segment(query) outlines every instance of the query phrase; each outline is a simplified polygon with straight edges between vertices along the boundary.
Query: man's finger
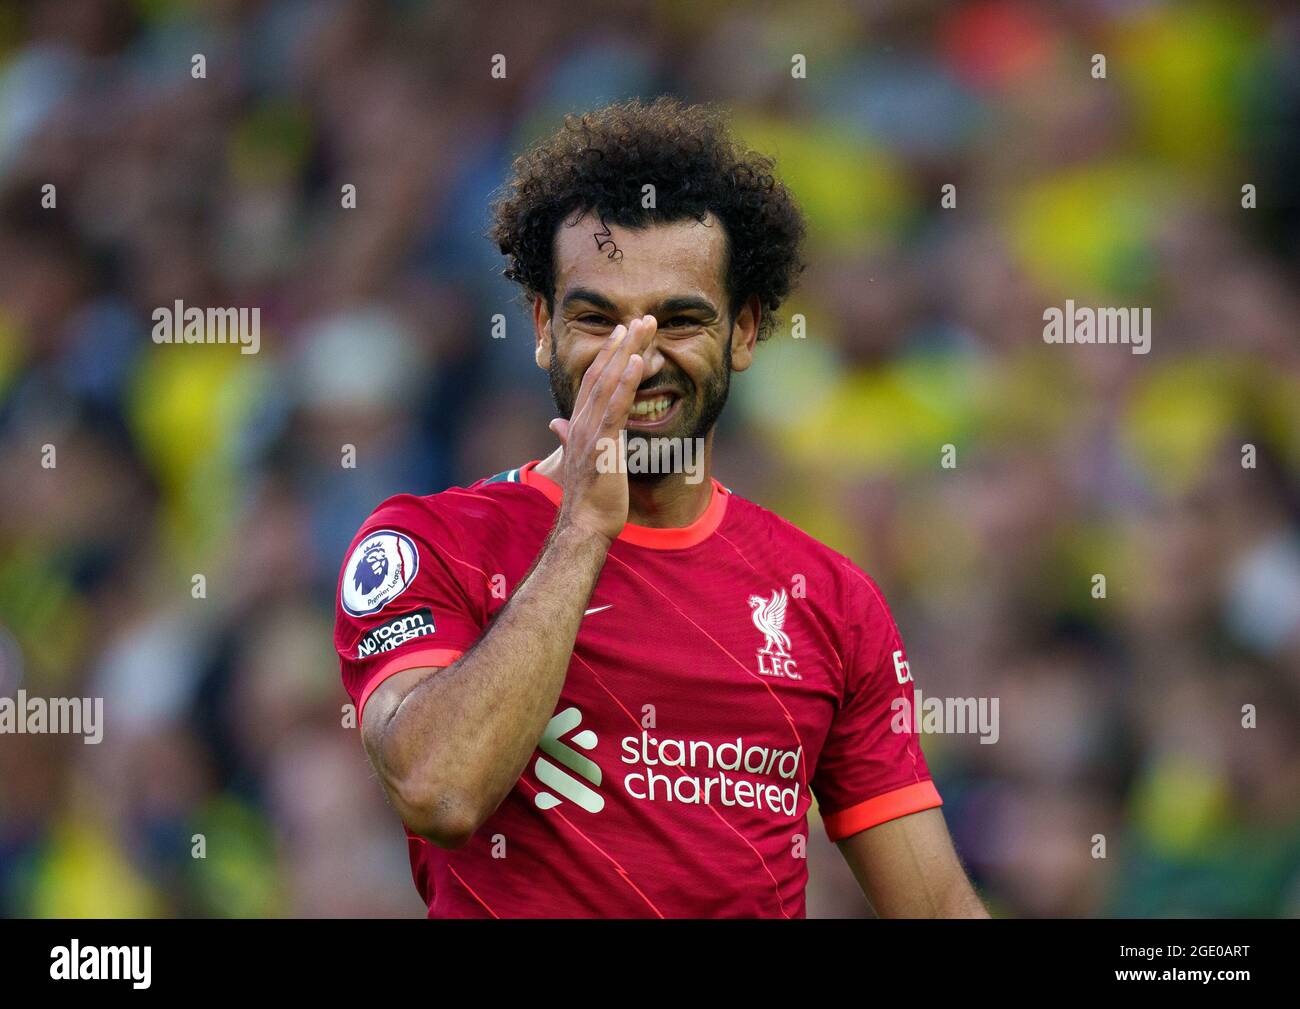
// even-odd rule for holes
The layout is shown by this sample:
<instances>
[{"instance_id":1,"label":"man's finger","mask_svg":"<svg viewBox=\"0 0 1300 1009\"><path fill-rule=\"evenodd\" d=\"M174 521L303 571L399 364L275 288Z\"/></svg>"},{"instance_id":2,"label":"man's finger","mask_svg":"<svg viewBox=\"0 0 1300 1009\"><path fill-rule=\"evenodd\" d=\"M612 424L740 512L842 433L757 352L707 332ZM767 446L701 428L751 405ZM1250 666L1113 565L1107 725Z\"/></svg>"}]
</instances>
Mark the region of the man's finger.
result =
<instances>
[{"instance_id":1,"label":"man's finger","mask_svg":"<svg viewBox=\"0 0 1300 1009\"><path fill-rule=\"evenodd\" d=\"M647 314L643 319L643 325L641 331L642 339L637 351L642 352L649 347L650 342L652 341L657 330L657 317Z\"/></svg>"},{"instance_id":2,"label":"man's finger","mask_svg":"<svg viewBox=\"0 0 1300 1009\"><path fill-rule=\"evenodd\" d=\"M585 394L589 394L591 386L603 371L611 356L627 334L627 327L619 324L611 333L585 372L574 405L582 403Z\"/></svg>"},{"instance_id":3,"label":"man's finger","mask_svg":"<svg viewBox=\"0 0 1300 1009\"><path fill-rule=\"evenodd\" d=\"M634 320L630 324L627 338L622 341L611 356L592 391L591 406L600 418L602 430L608 430L612 426L621 429L626 426L627 417L644 369L643 353L653 336L657 323L653 316L647 315ZM616 395L627 401L616 407L613 402ZM634 357L638 361L634 368L631 363Z\"/></svg>"},{"instance_id":4,"label":"man's finger","mask_svg":"<svg viewBox=\"0 0 1300 1009\"><path fill-rule=\"evenodd\" d=\"M589 405L597 417L603 416L610 397L617 386L628 359L633 352L642 335L643 322L639 319L633 321L627 329L627 335L616 344L600 373L592 384L589 395Z\"/></svg>"},{"instance_id":5,"label":"man's finger","mask_svg":"<svg viewBox=\"0 0 1300 1009\"><path fill-rule=\"evenodd\" d=\"M640 354L632 354L611 396L603 418L603 428L606 432L622 430L626 427L630 409L641 381L644 359Z\"/></svg>"}]
</instances>

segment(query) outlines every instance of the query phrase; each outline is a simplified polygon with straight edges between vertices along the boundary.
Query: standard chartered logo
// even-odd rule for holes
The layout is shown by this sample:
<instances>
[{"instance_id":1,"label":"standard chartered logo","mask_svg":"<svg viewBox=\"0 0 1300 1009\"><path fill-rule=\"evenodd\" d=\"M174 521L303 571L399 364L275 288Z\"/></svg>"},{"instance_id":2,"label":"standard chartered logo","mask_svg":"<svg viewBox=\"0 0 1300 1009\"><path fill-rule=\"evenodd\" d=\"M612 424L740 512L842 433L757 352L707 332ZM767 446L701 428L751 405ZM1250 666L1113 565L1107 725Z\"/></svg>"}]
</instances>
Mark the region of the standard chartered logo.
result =
<instances>
[{"instance_id":1,"label":"standard chartered logo","mask_svg":"<svg viewBox=\"0 0 1300 1009\"><path fill-rule=\"evenodd\" d=\"M802 745L791 750L748 742L742 736L719 743L699 739L658 738L645 732L621 739L621 763L630 765L622 779L623 792L631 800L680 804L744 808L796 817L801 790L797 777L803 758ZM592 814L605 808L605 798L595 789L603 784L602 769L581 751L594 751L599 739L592 729L577 731L584 715L575 705L552 716L537 746L542 752L533 765L537 779L545 786L533 799L539 810L550 810L567 801Z\"/></svg>"},{"instance_id":2,"label":"standard chartered logo","mask_svg":"<svg viewBox=\"0 0 1300 1009\"><path fill-rule=\"evenodd\" d=\"M705 740L657 738L644 731L640 735L623 738L621 762L636 768L623 778L624 791L634 800L749 808L794 817L797 813L801 790L796 777L803 760L802 745L792 751L748 742L741 737L718 744Z\"/></svg>"},{"instance_id":3,"label":"standard chartered logo","mask_svg":"<svg viewBox=\"0 0 1300 1009\"><path fill-rule=\"evenodd\" d=\"M559 805L566 799L588 812L595 813L601 811L605 804L604 797L572 775L578 775L597 787L602 783L601 769L596 763L560 740L579 725L582 717L578 708L572 706L552 716L538 744L545 756L538 756L534 766L536 777L551 791L541 790L535 797L535 803L539 809L547 810ZM571 736L571 742L584 750L592 751L598 742L596 734L588 728ZM557 763L574 773L566 773Z\"/></svg>"}]
</instances>

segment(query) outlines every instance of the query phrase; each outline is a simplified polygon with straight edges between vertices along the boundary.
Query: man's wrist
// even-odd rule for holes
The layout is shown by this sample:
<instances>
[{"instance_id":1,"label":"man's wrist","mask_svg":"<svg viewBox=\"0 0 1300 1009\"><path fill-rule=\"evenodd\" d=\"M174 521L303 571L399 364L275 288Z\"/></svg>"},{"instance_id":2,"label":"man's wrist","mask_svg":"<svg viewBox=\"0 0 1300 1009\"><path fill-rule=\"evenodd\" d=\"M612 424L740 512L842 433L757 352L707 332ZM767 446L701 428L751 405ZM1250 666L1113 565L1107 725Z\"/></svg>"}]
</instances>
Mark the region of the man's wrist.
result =
<instances>
[{"instance_id":1,"label":"man's wrist","mask_svg":"<svg viewBox=\"0 0 1300 1009\"><path fill-rule=\"evenodd\" d=\"M603 557L612 544L613 539L600 531L584 526L561 513L556 522L551 535L550 548L581 554L595 553Z\"/></svg>"}]
</instances>

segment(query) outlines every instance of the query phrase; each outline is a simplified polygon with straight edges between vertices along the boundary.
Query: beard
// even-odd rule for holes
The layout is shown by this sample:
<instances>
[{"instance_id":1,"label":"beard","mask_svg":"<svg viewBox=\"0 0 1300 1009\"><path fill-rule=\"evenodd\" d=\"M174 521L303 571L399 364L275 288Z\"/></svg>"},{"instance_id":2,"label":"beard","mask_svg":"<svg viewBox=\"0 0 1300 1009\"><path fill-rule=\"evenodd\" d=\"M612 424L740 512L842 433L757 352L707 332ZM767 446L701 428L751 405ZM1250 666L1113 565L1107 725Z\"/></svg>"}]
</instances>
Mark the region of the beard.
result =
<instances>
[{"instance_id":1,"label":"beard","mask_svg":"<svg viewBox=\"0 0 1300 1009\"><path fill-rule=\"evenodd\" d=\"M720 367L707 377L702 386L698 386L680 368L669 362L652 378L642 383L638 390L673 391L678 397L682 407L673 426L647 434L628 429L626 433L627 448L631 452L638 441L647 442L652 438L701 439L707 436L721 415L729 395L731 335ZM561 417L571 420L582 376L575 377L564 369L555 350L554 336L548 371L549 383L553 399ZM629 480L656 482L668 475L663 473L628 473Z\"/></svg>"}]
</instances>

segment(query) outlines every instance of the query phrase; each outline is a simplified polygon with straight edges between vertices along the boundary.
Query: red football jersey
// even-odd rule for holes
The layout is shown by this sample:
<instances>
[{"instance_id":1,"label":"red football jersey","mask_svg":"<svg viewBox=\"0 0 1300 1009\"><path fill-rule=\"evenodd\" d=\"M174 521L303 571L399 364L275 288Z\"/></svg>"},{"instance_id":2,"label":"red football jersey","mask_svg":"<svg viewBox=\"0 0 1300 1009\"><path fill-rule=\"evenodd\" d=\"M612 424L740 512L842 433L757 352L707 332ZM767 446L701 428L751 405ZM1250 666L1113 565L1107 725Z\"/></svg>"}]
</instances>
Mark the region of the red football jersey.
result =
<instances>
[{"instance_id":1,"label":"red football jersey","mask_svg":"<svg viewBox=\"0 0 1300 1009\"><path fill-rule=\"evenodd\" d=\"M836 840L890 819L941 804L915 734L895 731L899 699L911 710L913 685L897 628L877 586L848 559L714 481L711 501L701 518L685 528L655 529L628 524L612 546L584 615L556 711L516 787L462 849L444 850L408 833L413 876L431 917L802 917L805 913L807 811L815 793L829 837ZM387 500L364 522L341 572L335 638L344 684L363 718L367 697L388 675L417 666L447 666L472 646L530 569L555 519L562 489L531 464L486 480L426 497L400 495Z\"/></svg>"}]
</instances>

